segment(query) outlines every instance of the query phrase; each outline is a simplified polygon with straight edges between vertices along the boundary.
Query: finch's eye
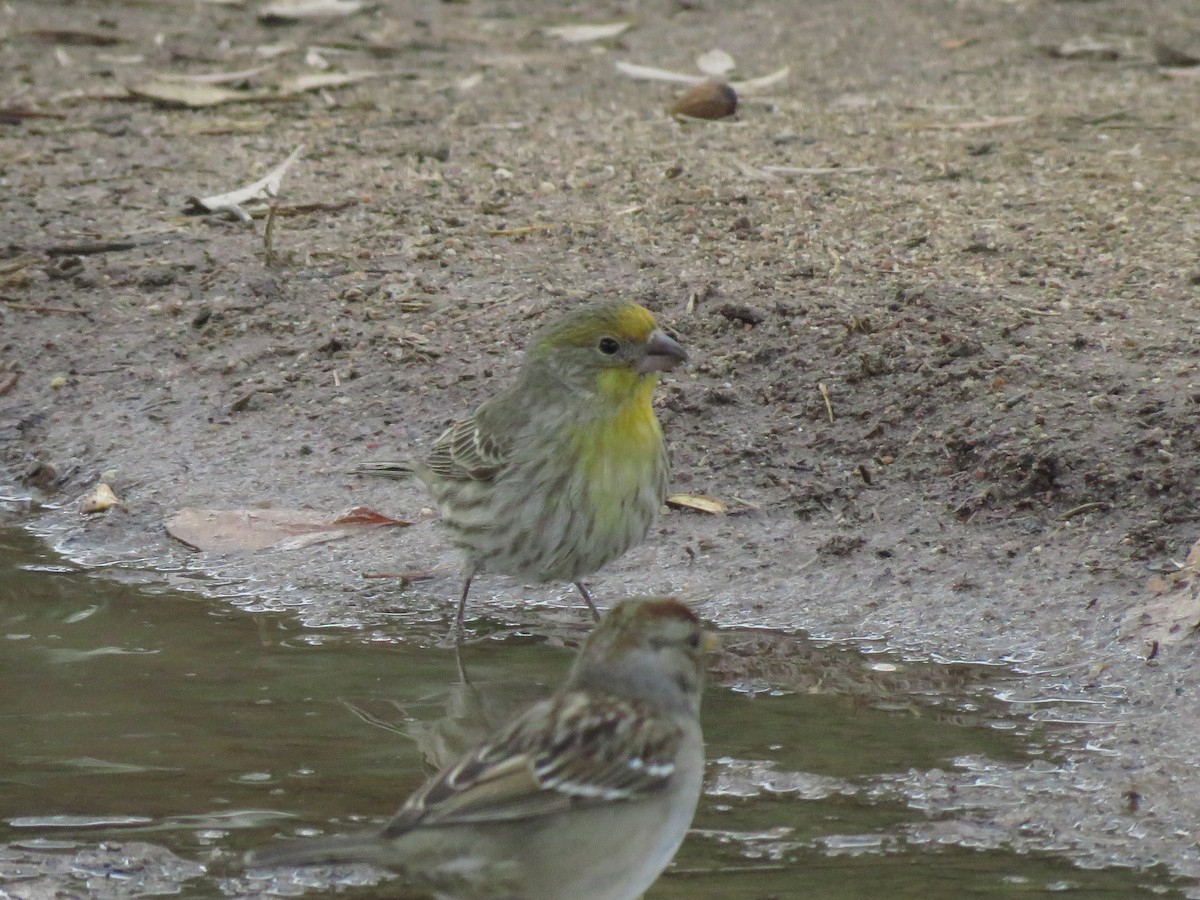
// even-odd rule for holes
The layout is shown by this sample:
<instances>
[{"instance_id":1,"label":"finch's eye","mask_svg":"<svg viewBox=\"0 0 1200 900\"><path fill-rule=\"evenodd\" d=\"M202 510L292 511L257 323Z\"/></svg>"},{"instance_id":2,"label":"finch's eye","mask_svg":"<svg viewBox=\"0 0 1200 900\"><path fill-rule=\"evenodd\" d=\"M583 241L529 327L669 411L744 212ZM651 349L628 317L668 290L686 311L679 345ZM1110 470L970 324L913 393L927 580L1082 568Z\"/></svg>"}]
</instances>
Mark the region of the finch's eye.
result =
<instances>
[{"instance_id":1,"label":"finch's eye","mask_svg":"<svg viewBox=\"0 0 1200 900\"><path fill-rule=\"evenodd\" d=\"M614 355L620 350L620 343L615 339L611 337L602 337L597 346L601 352L607 355Z\"/></svg>"}]
</instances>

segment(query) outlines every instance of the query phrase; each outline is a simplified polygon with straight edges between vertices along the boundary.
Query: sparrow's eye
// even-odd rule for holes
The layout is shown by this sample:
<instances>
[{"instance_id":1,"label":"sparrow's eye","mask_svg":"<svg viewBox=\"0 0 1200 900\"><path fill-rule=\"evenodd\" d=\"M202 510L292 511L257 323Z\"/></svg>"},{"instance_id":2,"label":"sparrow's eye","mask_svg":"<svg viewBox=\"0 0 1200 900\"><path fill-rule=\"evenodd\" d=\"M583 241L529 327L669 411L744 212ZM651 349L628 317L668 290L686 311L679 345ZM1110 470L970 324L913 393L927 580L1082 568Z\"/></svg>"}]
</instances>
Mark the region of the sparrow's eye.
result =
<instances>
[{"instance_id":1,"label":"sparrow's eye","mask_svg":"<svg viewBox=\"0 0 1200 900\"><path fill-rule=\"evenodd\" d=\"M615 355L620 349L620 343L614 338L605 336L598 343L599 350L606 355Z\"/></svg>"}]
</instances>

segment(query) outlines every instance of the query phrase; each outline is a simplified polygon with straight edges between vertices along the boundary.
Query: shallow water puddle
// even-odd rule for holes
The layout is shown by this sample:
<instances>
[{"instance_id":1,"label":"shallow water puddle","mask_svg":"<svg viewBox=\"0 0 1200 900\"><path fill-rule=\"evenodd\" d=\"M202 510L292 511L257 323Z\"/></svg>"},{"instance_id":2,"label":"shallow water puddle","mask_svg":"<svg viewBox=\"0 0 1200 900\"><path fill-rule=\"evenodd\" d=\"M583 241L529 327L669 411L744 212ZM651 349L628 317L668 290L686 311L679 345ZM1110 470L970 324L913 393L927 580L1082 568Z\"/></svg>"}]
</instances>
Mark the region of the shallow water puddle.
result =
<instances>
[{"instance_id":1,"label":"shallow water puddle","mask_svg":"<svg viewBox=\"0 0 1200 900\"><path fill-rule=\"evenodd\" d=\"M20 531L0 531L0 895L53 896L54 889L105 898L171 893L186 897L320 895L336 887L354 897L394 896L396 882L363 866L251 877L236 864L243 851L287 834L356 829L388 817L431 770L519 707L550 691L560 678L586 625L545 638L503 630L461 649L423 647L377 630L305 629L288 616L246 614L220 602L174 593L154 594L74 572ZM659 898L852 898L1175 895L1164 877L1122 869L1083 870L1056 856L1009 852L1001 828L932 795L956 790L938 780L939 772L1052 764L1050 745L1026 721L1010 719L982 687L1007 675L968 665L925 665L765 632L724 632L703 714L710 761L705 798L676 867L649 894Z\"/></svg>"}]
</instances>

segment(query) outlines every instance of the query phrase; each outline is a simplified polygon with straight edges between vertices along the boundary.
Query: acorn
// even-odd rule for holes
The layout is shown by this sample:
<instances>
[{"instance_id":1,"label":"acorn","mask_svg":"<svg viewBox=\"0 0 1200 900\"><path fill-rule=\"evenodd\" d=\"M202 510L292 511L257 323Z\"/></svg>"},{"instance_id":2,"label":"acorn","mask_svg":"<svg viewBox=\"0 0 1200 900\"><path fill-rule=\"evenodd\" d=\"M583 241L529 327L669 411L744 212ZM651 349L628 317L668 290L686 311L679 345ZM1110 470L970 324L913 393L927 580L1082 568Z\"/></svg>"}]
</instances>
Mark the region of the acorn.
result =
<instances>
[{"instance_id":1,"label":"acorn","mask_svg":"<svg viewBox=\"0 0 1200 900\"><path fill-rule=\"evenodd\" d=\"M735 90L728 83L712 81L704 81L695 85L682 95L671 108L671 113L675 115L714 120L731 116L736 112L738 100Z\"/></svg>"}]
</instances>

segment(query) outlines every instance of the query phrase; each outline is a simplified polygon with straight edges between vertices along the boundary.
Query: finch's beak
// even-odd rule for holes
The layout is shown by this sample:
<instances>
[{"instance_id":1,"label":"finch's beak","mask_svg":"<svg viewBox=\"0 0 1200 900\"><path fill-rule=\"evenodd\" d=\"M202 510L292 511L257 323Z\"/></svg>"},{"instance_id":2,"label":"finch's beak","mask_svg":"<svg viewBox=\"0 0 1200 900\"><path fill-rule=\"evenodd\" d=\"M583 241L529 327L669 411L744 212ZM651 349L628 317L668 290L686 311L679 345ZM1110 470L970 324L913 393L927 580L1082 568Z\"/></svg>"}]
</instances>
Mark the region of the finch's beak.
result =
<instances>
[{"instance_id":1,"label":"finch's beak","mask_svg":"<svg viewBox=\"0 0 1200 900\"><path fill-rule=\"evenodd\" d=\"M641 374L648 374L653 372L668 371L687 360L687 353L677 342L659 330L654 330L650 335L644 347L644 353L637 365L637 371Z\"/></svg>"}]
</instances>

